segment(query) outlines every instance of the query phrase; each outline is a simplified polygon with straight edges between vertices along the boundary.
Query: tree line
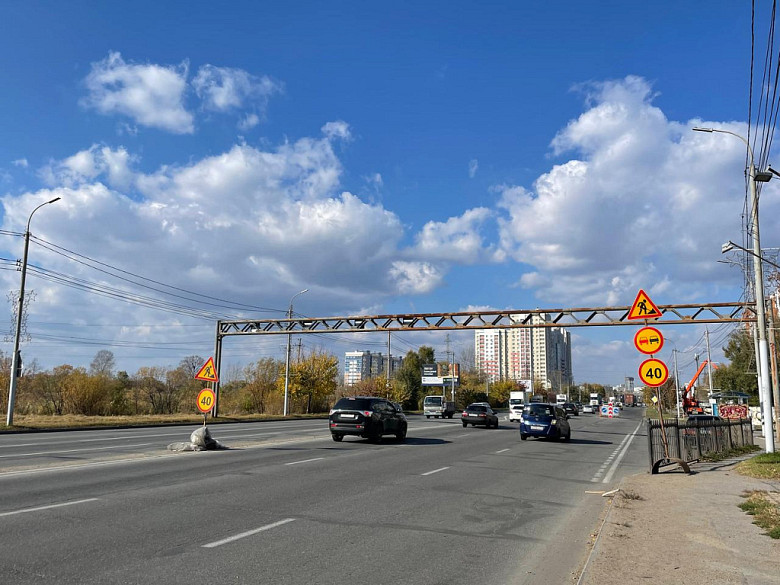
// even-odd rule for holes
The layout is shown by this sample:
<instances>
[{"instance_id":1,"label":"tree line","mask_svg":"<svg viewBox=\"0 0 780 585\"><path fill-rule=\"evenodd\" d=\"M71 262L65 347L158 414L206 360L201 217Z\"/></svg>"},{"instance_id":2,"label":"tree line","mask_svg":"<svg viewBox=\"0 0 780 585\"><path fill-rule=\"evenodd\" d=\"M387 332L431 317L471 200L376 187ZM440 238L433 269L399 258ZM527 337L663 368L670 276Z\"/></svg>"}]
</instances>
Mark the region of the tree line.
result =
<instances>
[{"instance_id":1,"label":"tree line","mask_svg":"<svg viewBox=\"0 0 780 585\"><path fill-rule=\"evenodd\" d=\"M157 366L141 367L133 374L117 370L113 353L108 350L99 350L88 368L63 364L46 371L41 370L34 360L24 371L18 380L15 402L15 413L25 415L133 416L196 413L195 397L205 383L194 378L206 360L198 355L186 356L175 366ZM344 395L382 396L400 404L407 410L420 410L425 395L441 393L441 387L423 387L421 378L422 364L436 363L433 347L423 346L407 353L400 368L388 380L386 374L362 380L353 386L345 387L339 375L338 357L316 348L291 362L288 387L291 414L326 412L334 402ZM283 360L266 357L220 374L219 411L221 415L264 414L278 415L283 412L285 365ZM495 406L507 405L510 391L525 389L514 381L502 381L488 384L484 375L471 369L462 369L456 392L458 407L463 407L471 402L486 401ZM0 388L9 388L11 357L0 352ZM0 391L0 410L7 411L7 393Z\"/></svg>"}]
</instances>

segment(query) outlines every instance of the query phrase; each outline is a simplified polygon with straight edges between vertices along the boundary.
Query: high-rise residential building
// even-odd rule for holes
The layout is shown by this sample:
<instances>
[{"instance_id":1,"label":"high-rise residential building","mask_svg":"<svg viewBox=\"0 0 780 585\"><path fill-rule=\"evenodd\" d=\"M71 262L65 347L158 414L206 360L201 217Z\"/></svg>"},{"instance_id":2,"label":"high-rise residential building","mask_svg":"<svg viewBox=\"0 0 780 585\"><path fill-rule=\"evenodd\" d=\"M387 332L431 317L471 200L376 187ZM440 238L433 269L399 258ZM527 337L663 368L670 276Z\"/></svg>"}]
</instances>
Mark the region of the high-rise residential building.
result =
<instances>
[{"instance_id":1,"label":"high-rise residential building","mask_svg":"<svg viewBox=\"0 0 780 585\"><path fill-rule=\"evenodd\" d=\"M345 386L350 386L362 380L372 378L387 376L388 364L387 354L378 353L372 353L368 351L354 351L345 353L344 370L344 382ZM391 356L389 364L391 376L398 369L403 365L403 357Z\"/></svg>"},{"instance_id":2,"label":"high-rise residential building","mask_svg":"<svg viewBox=\"0 0 780 585\"><path fill-rule=\"evenodd\" d=\"M491 382L502 380L532 380L543 383L546 389L557 390L567 388L573 383L571 363L571 342L569 332L564 329L555 327L537 327L533 328L512 328L479 330L475 331L475 361L477 370L485 373ZM531 324L540 324L550 320L546 314L534 314L531 318ZM527 318L523 313L512 317L515 321L520 322Z\"/></svg>"}]
</instances>

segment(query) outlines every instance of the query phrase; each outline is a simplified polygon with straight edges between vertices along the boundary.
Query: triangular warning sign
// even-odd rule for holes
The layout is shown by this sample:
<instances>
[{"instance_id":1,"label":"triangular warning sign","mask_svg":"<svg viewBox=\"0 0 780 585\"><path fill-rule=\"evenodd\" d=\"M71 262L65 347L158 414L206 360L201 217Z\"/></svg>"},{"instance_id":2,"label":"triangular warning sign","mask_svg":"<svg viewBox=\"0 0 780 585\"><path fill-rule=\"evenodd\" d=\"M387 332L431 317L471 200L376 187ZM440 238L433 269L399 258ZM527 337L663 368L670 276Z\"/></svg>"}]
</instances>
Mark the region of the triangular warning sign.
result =
<instances>
[{"instance_id":1,"label":"triangular warning sign","mask_svg":"<svg viewBox=\"0 0 780 585\"><path fill-rule=\"evenodd\" d=\"M630 320L643 319L655 319L661 317L662 313L658 307L653 302L647 294L641 289L640 289L632 306L626 318Z\"/></svg>"},{"instance_id":2,"label":"triangular warning sign","mask_svg":"<svg viewBox=\"0 0 780 585\"><path fill-rule=\"evenodd\" d=\"M216 372L213 360L211 356L201 368L195 376L195 379L204 380L202 381L218 382L218 378Z\"/></svg>"}]
</instances>

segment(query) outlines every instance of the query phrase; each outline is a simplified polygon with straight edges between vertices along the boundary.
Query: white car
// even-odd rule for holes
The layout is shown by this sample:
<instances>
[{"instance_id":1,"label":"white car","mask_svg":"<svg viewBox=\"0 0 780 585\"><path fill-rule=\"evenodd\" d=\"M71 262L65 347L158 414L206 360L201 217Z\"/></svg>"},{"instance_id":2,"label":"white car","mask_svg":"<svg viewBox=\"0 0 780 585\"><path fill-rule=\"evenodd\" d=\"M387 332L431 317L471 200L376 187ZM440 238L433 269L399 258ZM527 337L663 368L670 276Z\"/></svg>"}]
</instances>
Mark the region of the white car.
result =
<instances>
[{"instance_id":1,"label":"white car","mask_svg":"<svg viewBox=\"0 0 780 585\"><path fill-rule=\"evenodd\" d=\"M594 406L589 404L585 404L582 409L583 413L594 413Z\"/></svg>"}]
</instances>

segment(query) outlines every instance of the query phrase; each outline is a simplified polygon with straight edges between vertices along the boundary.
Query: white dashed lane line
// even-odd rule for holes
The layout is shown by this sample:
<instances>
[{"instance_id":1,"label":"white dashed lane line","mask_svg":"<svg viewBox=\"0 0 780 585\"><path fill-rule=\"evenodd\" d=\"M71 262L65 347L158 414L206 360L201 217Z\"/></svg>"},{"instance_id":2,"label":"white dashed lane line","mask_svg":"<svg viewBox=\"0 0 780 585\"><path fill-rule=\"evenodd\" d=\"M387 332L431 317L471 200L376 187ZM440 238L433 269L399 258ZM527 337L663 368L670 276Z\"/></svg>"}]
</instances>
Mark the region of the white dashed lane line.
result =
<instances>
[{"instance_id":1,"label":"white dashed lane line","mask_svg":"<svg viewBox=\"0 0 780 585\"><path fill-rule=\"evenodd\" d=\"M296 461L285 463L284 465L290 466L299 464L322 460L325 458L321 457L317 457L319 458L315 458L309 459Z\"/></svg>"},{"instance_id":2,"label":"white dashed lane line","mask_svg":"<svg viewBox=\"0 0 780 585\"><path fill-rule=\"evenodd\" d=\"M605 461L590 481L597 482L608 483L614 474L620 462L621 462L637 432L641 428L642 422L640 422L632 433L626 436L620 444ZM607 472L607 467L610 470Z\"/></svg>"},{"instance_id":3,"label":"white dashed lane line","mask_svg":"<svg viewBox=\"0 0 780 585\"><path fill-rule=\"evenodd\" d=\"M97 498L89 498L80 500L61 503L24 509L8 512L0 513L0 517L10 516L25 513L40 511L80 504L99 500Z\"/></svg>"},{"instance_id":4,"label":"white dashed lane line","mask_svg":"<svg viewBox=\"0 0 780 585\"><path fill-rule=\"evenodd\" d=\"M261 532L295 521L295 518L287 518L271 524L270 524L232 536L228 537L224 539L203 545L202 548L214 548Z\"/></svg>"},{"instance_id":5,"label":"white dashed lane line","mask_svg":"<svg viewBox=\"0 0 780 585\"><path fill-rule=\"evenodd\" d=\"M423 476L427 476L446 470L450 468L451 467L445 467L437 469L424 473L420 474Z\"/></svg>"}]
</instances>

